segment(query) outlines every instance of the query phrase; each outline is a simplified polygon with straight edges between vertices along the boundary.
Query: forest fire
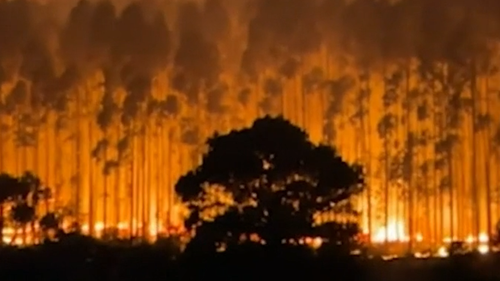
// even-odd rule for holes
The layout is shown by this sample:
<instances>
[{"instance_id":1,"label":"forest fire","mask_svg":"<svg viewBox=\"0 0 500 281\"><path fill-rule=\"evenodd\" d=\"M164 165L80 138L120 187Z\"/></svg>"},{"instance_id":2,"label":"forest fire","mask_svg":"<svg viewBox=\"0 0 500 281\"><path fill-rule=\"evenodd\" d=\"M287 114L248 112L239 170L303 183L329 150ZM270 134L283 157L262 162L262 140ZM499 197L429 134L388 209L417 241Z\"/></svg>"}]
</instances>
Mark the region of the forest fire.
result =
<instances>
[{"instance_id":1,"label":"forest fire","mask_svg":"<svg viewBox=\"0 0 500 281\"><path fill-rule=\"evenodd\" d=\"M86 233L99 236L107 229L115 228L130 235L153 236L183 223L174 189L177 179L200 162L205 140L214 133L248 126L255 118L265 115L281 115L308 132L312 141L333 145L348 162L359 162L365 167L366 191L356 203L361 212L360 223L373 243L414 241L434 245L453 240L483 242L493 235L500 216L500 115L500 73L500 29L499 2L464 0L454 2L423 0L379 1L304 0L274 1L246 0L167 1L165 5L150 1L132 1L126 5L115 5L113 1L79 1L74 7L54 9L52 1L0 1L0 171L15 175L32 170L52 192L52 198L40 212L57 212L77 222ZM5 212L5 236L12 237L12 219Z\"/></svg>"},{"instance_id":2,"label":"forest fire","mask_svg":"<svg viewBox=\"0 0 500 281\"><path fill-rule=\"evenodd\" d=\"M80 227L80 231L84 234L88 235L92 233L96 238L104 238L108 235L112 238L127 238L136 233L140 233L140 229L144 229L142 223L138 223L138 220L133 220L132 227L130 227L130 222L121 222L114 226L110 226L106 230L104 222L96 222L94 225L93 230L90 229L89 225L84 223ZM35 225L34 229L30 226L18 229L11 227L5 227L3 230L3 242L10 245L30 245L38 242L42 240L42 232L39 226ZM151 241L153 241L159 237L166 237L172 235L182 235L184 232L184 228L182 224L174 224L166 225L161 222L152 222L149 226L145 226L146 230L146 233L140 235ZM72 227L70 223L63 223L61 229L65 231L70 231Z\"/></svg>"},{"instance_id":3,"label":"forest fire","mask_svg":"<svg viewBox=\"0 0 500 281\"><path fill-rule=\"evenodd\" d=\"M417 232L413 238L409 237L405 230L405 225L406 225L404 221L393 221L388 225L387 229L383 225L377 228L376 232L371 235L371 242L378 244L388 242L408 242L411 240L417 243L428 242L427 238L425 238L421 233ZM454 241L463 241L469 244L475 244L473 243L483 244L487 244L489 241L489 236L485 233L480 233L478 237L471 234L467 235L464 240L460 240L456 237L445 237L440 241L435 241L439 244L443 243L448 244ZM365 232L367 235L369 233Z\"/></svg>"},{"instance_id":4,"label":"forest fire","mask_svg":"<svg viewBox=\"0 0 500 281\"><path fill-rule=\"evenodd\" d=\"M372 235L372 242L376 243L393 242L408 242L409 238L405 230L405 225L404 221L394 220L396 221L390 221L387 227L383 226L379 227Z\"/></svg>"}]
</instances>

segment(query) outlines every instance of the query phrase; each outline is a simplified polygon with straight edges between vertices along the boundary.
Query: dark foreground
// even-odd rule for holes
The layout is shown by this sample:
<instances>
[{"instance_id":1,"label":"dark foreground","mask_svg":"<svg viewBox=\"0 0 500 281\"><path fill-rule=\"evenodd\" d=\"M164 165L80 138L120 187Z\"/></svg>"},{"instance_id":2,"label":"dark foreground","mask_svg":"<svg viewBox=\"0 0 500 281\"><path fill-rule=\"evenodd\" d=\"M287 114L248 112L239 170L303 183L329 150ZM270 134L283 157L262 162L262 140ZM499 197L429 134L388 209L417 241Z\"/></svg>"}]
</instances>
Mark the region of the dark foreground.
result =
<instances>
[{"instance_id":1,"label":"dark foreground","mask_svg":"<svg viewBox=\"0 0 500 281\"><path fill-rule=\"evenodd\" d=\"M350 280L391 281L395 280L410 281L421 281L472 280L477 281L500 280L500 254L458 256L453 258L420 260L411 258L388 261L376 259L363 259L358 257L342 258L328 251L321 252L292 248L282 248L273 250L260 248L244 249L223 254L210 254L193 253L180 255L170 243L151 245L128 245L112 243L105 244L86 239L79 238L52 244L47 244L27 249L0 248L0 280L88 281L106 280L113 281L142 280L154 281L159 280Z\"/></svg>"}]
</instances>

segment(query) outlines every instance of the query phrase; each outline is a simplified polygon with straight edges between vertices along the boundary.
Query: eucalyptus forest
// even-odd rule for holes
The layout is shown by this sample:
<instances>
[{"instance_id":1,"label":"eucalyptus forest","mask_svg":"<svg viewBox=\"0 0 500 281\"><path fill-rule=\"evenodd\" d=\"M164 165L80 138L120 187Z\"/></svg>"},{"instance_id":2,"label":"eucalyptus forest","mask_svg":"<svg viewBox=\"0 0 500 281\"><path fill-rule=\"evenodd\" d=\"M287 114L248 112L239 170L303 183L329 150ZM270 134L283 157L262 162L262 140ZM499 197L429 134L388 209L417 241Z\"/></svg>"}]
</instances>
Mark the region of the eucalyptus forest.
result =
<instances>
[{"instance_id":1,"label":"eucalyptus forest","mask_svg":"<svg viewBox=\"0 0 500 281\"><path fill-rule=\"evenodd\" d=\"M153 237L182 225L183 209L175 195L174 186L179 177L198 165L205 148L205 140L216 132L223 133L250 126L257 117L281 115L306 131L314 143L334 146L348 162L363 164L367 189L353 200L360 212L360 226L371 242L412 241L436 245L451 239L487 241L500 219L500 110L500 2L496 0L218 0L124 1L102 0L60 1L1 0L0 7L0 171L19 176L29 170L39 176L52 195L40 212L61 212L91 235L102 236L105 229L116 228L125 235Z\"/></svg>"}]
</instances>

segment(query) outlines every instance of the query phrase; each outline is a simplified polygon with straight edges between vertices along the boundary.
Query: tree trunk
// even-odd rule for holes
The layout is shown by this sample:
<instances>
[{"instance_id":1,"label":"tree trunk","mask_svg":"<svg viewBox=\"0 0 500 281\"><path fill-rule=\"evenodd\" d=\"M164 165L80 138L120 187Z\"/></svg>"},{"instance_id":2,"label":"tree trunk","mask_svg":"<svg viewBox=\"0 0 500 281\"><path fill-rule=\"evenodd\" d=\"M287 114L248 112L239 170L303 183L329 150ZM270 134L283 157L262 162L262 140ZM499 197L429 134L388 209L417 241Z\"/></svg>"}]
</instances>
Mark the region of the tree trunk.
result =
<instances>
[{"instance_id":1,"label":"tree trunk","mask_svg":"<svg viewBox=\"0 0 500 281\"><path fill-rule=\"evenodd\" d=\"M488 122L486 129L486 157L487 159L485 167L486 177L486 188L487 220L487 228L488 242L491 246L491 237L494 235L492 229L492 211L491 178L491 168L490 166L492 162L491 145L491 127ZM487 76L486 81L486 113L489 118L490 115L490 105L489 107L490 100L489 79Z\"/></svg>"},{"instance_id":2,"label":"tree trunk","mask_svg":"<svg viewBox=\"0 0 500 281\"><path fill-rule=\"evenodd\" d=\"M80 93L78 90L76 93L77 97L76 114L77 123L75 129L77 130L74 132L75 136L75 147L74 147L76 155L76 170L74 175L76 183L75 198L74 212L77 225L81 224L80 212L80 208L81 180L81 149L82 151L81 142L81 125L82 121L81 114L81 108Z\"/></svg>"},{"instance_id":3,"label":"tree trunk","mask_svg":"<svg viewBox=\"0 0 500 281\"><path fill-rule=\"evenodd\" d=\"M476 151L477 153L476 145L477 147L476 140L476 100L477 96L476 73L475 65L472 65L471 89L472 101L472 132L471 153L472 151L471 187L473 204L474 216L473 218L474 222L474 230L473 234L475 238L476 242L479 235L480 228L479 205L478 198L478 188L476 174L477 164Z\"/></svg>"},{"instance_id":4,"label":"tree trunk","mask_svg":"<svg viewBox=\"0 0 500 281\"><path fill-rule=\"evenodd\" d=\"M359 102L358 100L360 110L359 119L361 130L360 134L362 141L361 146L362 144L362 163L367 167L366 174L370 179L371 173L370 165L371 161L369 153L367 146L367 136L366 129L365 114L368 114L368 108L366 112L364 111L366 102L369 105L370 87L367 72L363 80L364 84L366 84L361 86L364 87L360 90L365 92L361 92L359 96ZM371 184L368 183L366 189L367 211L367 215L368 239L368 243L371 244L372 226L372 201ZM368 100L367 102L364 101L365 96ZM368 140L371 137L368 133ZM370 124L367 125L370 126Z\"/></svg>"},{"instance_id":5,"label":"tree trunk","mask_svg":"<svg viewBox=\"0 0 500 281\"><path fill-rule=\"evenodd\" d=\"M385 217L384 215L385 221L384 223L385 227L385 237L384 241L387 247L390 232L389 229L389 219L390 205L389 207L390 200L389 189L390 191L389 184L390 178L389 145L389 133L386 127L384 130L385 132L383 143L384 143L384 158L385 168L384 191L384 199ZM386 85L387 81L384 72L384 94L386 91ZM384 114L388 114L388 109L384 104Z\"/></svg>"},{"instance_id":6,"label":"tree trunk","mask_svg":"<svg viewBox=\"0 0 500 281\"><path fill-rule=\"evenodd\" d=\"M37 243L38 243L38 234L35 228L36 222L37 221L33 218L30 222L30 229L31 239L30 243L33 245Z\"/></svg>"},{"instance_id":7,"label":"tree trunk","mask_svg":"<svg viewBox=\"0 0 500 281\"><path fill-rule=\"evenodd\" d=\"M162 180L162 173L158 170L167 168L164 164L163 160L162 145L166 145L161 142L161 138L163 131L163 124L158 127L157 132L155 137L156 143L156 147L154 147L154 158L156 165L154 170L155 174L155 179L156 209L155 218L156 238L160 237L159 236L161 224L160 225L161 219L161 208L163 200L164 200L163 195L162 188L170 188L169 186L165 186Z\"/></svg>"},{"instance_id":8,"label":"tree trunk","mask_svg":"<svg viewBox=\"0 0 500 281\"><path fill-rule=\"evenodd\" d=\"M56 154L55 158L56 162L56 171L53 172L56 174L56 183L54 191L54 200L55 208L59 208L60 206L60 202L59 202L61 194L61 189L63 182L63 177L62 160L63 154L62 150L63 144L61 140L61 130L60 128L56 128L55 132L56 136L55 135L56 143Z\"/></svg>"},{"instance_id":9,"label":"tree trunk","mask_svg":"<svg viewBox=\"0 0 500 281\"><path fill-rule=\"evenodd\" d=\"M133 232L135 237L139 235L139 191L140 191L139 186L139 169L137 164L138 158L137 148L138 144L138 140L136 135L132 132L133 136L132 157L132 192L133 196L131 200L132 200L133 212L132 217L134 221L134 227Z\"/></svg>"},{"instance_id":10,"label":"tree trunk","mask_svg":"<svg viewBox=\"0 0 500 281\"><path fill-rule=\"evenodd\" d=\"M107 166L108 156L107 149L108 151L108 143L106 143L106 145L104 149L103 170L103 196L103 220L102 224L103 224L101 235L105 233L103 232L107 229L108 225L108 173L106 167ZM108 135L105 131L104 136L105 137L107 141L108 139Z\"/></svg>"},{"instance_id":11,"label":"tree trunk","mask_svg":"<svg viewBox=\"0 0 500 281\"><path fill-rule=\"evenodd\" d=\"M134 139L132 139L131 149L132 159L130 159L128 177L128 191L129 207L128 212L129 210L129 235L132 239L135 235L135 231L134 210L134 157L133 151L134 145Z\"/></svg>"},{"instance_id":12,"label":"tree trunk","mask_svg":"<svg viewBox=\"0 0 500 281\"><path fill-rule=\"evenodd\" d=\"M115 157L117 158L117 162L114 167L114 182L113 199L114 209L113 207L114 217L113 219L115 223L114 227L115 226L119 230L120 221L121 213L120 190L121 182L121 160L119 155ZM116 138L117 142L119 142L121 137L121 130L120 126L117 126L116 134Z\"/></svg>"},{"instance_id":13,"label":"tree trunk","mask_svg":"<svg viewBox=\"0 0 500 281\"><path fill-rule=\"evenodd\" d=\"M149 187L147 183L147 168L148 170L147 163L147 142L146 140L148 131L147 128L147 124L144 130L142 137L142 144L141 151L142 149L141 162L142 169L141 167L142 174L141 189L142 193L141 197L142 201L141 208L142 232L142 237L147 237L149 233L148 234L149 227L147 210L148 204L148 191Z\"/></svg>"},{"instance_id":14,"label":"tree trunk","mask_svg":"<svg viewBox=\"0 0 500 281\"><path fill-rule=\"evenodd\" d=\"M413 203L414 199L413 180L413 162L412 160L414 151L413 150L413 140L409 139L412 137L411 130L411 108L410 103L411 103L409 95L410 95L410 70L409 67L406 71L406 87L405 91L406 95L406 106L405 110L406 116L406 136L409 147L406 147L410 159L408 164L409 168L408 175L408 184L407 188L408 192L408 232L409 236L408 245L408 251L411 253L413 249L414 229L414 207ZM407 163L403 163L404 166Z\"/></svg>"},{"instance_id":15,"label":"tree trunk","mask_svg":"<svg viewBox=\"0 0 500 281\"><path fill-rule=\"evenodd\" d=\"M89 162L89 168L88 166L89 172L89 203L88 226L88 232L90 236L94 237L95 235L95 204L94 200L95 200L94 190L95 186L94 163L94 158L91 158ZM93 132L92 123L88 121L89 139L90 143L93 144Z\"/></svg>"},{"instance_id":16,"label":"tree trunk","mask_svg":"<svg viewBox=\"0 0 500 281\"><path fill-rule=\"evenodd\" d=\"M5 155L4 150L4 136L8 134L7 130L4 130L3 115L0 115L0 155L2 155L2 157L0 157L0 172L4 172L5 169L4 164L4 159ZM4 240L0 241L0 245L4 242L2 241ZM0 235L1 237L1 232Z\"/></svg>"},{"instance_id":17,"label":"tree trunk","mask_svg":"<svg viewBox=\"0 0 500 281\"><path fill-rule=\"evenodd\" d=\"M5 207L3 202L0 202L0 245L1 247L4 243L4 234L5 216Z\"/></svg>"},{"instance_id":18,"label":"tree trunk","mask_svg":"<svg viewBox=\"0 0 500 281\"><path fill-rule=\"evenodd\" d=\"M168 142L167 152L168 154L168 158L169 176L168 181L169 185L168 194L167 228L171 228L172 224L172 211L174 207L175 184L173 178L174 178L173 174L173 168L175 164L173 152L174 150L173 144L174 138L174 128L169 126L168 129L168 136L167 134Z\"/></svg>"},{"instance_id":19,"label":"tree trunk","mask_svg":"<svg viewBox=\"0 0 500 281\"><path fill-rule=\"evenodd\" d=\"M27 237L26 224L23 224L21 231L22 229L22 245L25 246L27 245Z\"/></svg>"}]
</instances>

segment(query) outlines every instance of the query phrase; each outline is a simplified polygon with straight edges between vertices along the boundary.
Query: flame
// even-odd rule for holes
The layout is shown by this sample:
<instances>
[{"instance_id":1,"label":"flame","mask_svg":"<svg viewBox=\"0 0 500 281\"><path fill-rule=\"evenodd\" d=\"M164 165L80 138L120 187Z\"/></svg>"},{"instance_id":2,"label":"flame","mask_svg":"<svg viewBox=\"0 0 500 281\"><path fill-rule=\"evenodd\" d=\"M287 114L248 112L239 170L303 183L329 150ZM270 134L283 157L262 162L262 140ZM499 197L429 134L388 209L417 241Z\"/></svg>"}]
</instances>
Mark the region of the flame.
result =
<instances>
[{"instance_id":1,"label":"flame","mask_svg":"<svg viewBox=\"0 0 500 281\"><path fill-rule=\"evenodd\" d=\"M4 227L2 232L3 234L3 242L6 244L21 246L22 245L30 245L36 243L36 241L40 241L40 228L36 224L34 230L29 226L23 230L12 227ZM183 232L183 227L180 221L171 222L168 224L159 221L153 220L148 227L148 237L154 239L160 235L178 234ZM131 235L130 222L121 221L116 226L112 225L108 226L117 229L120 236L126 236ZM104 234L105 226L104 222L96 222L93 227L97 237L101 237ZM81 227L81 232L86 235L90 234L90 228L88 224L83 224ZM67 232L71 227L70 223L63 222L61 228ZM132 223L133 227L139 229L143 227L142 223L138 223L137 220L133 220Z\"/></svg>"},{"instance_id":2,"label":"flame","mask_svg":"<svg viewBox=\"0 0 500 281\"><path fill-rule=\"evenodd\" d=\"M482 243L488 243L489 241L489 236L485 233L480 233L479 236L479 242Z\"/></svg>"},{"instance_id":3,"label":"flame","mask_svg":"<svg viewBox=\"0 0 500 281\"><path fill-rule=\"evenodd\" d=\"M440 257L444 258L449 256L448 249L447 251L446 247L442 246L438 249L437 255Z\"/></svg>"},{"instance_id":4,"label":"flame","mask_svg":"<svg viewBox=\"0 0 500 281\"><path fill-rule=\"evenodd\" d=\"M481 244L483 245L479 245L478 249L477 249L479 253L484 255L489 253L489 246L485 244Z\"/></svg>"},{"instance_id":5,"label":"flame","mask_svg":"<svg viewBox=\"0 0 500 281\"><path fill-rule=\"evenodd\" d=\"M405 225L404 221L400 220L396 220L392 219L394 220L389 220L388 226L382 226L378 228L372 236L372 241L376 243L391 242L401 242L408 241L409 238L405 231Z\"/></svg>"},{"instance_id":6,"label":"flame","mask_svg":"<svg viewBox=\"0 0 500 281\"><path fill-rule=\"evenodd\" d=\"M417 242L422 242L424 239L422 234L421 233L417 233L415 239Z\"/></svg>"}]
</instances>

